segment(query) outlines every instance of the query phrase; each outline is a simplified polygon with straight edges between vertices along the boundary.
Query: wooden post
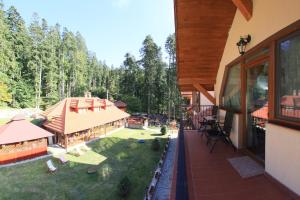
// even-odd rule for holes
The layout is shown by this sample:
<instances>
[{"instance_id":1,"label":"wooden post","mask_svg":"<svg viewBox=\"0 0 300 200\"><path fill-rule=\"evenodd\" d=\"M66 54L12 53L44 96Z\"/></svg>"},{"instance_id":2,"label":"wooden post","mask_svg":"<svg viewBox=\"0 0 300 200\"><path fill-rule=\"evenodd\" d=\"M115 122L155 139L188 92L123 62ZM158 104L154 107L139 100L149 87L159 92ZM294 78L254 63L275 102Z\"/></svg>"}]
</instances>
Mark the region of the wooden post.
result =
<instances>
[{"instance_id":1,"label":"wooden post","mask_svg":"<svg viewBox=\"0 0 300 200\"><path fill-rule=\"evenodd\" d=\"M64 138L65 142L64 140L65 146L66 149L68 146L68 135L64 135Z\"/></svg>"}]
</instances>

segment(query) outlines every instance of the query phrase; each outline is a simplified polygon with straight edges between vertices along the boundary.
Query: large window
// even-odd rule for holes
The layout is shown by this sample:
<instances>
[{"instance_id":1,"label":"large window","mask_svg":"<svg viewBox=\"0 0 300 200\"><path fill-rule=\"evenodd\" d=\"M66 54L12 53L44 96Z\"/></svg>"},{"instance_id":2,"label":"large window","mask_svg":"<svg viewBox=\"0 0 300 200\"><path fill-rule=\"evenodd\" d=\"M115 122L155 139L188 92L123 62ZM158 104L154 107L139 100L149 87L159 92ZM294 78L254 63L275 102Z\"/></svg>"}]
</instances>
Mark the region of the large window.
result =
<instances>
[{"instance_id":1,"label":"large window","mask_svg":"<svg viewBox=\"0 0 300 200\"><path fill-rule=\"evenodd\" d=\"M300 31L277 42L276 65L276 90L277 88L276 97L276 113L278 118L300 121Z\"/></svg>"},{"instance_id":2,"label":"large window","mask_svg":"<svg viewBox=\"0 0 300 200\"><path fill-rule=\"evenodd\" d=\"M224 108L235 111L240 111L241 107L241 80L240 78L241 66L239 63L228 68L226 80L224 87L223 92L221 99L221 104Z\"/></svg>"}]
</instances>

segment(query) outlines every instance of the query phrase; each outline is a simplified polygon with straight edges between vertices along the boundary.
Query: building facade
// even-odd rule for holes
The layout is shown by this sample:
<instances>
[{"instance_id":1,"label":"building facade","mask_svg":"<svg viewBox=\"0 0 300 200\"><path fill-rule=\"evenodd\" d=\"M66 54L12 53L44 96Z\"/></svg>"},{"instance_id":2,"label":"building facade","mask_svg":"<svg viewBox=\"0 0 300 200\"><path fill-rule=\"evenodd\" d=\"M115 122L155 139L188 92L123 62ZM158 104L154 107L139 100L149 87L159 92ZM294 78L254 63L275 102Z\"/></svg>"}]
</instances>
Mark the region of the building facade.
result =
<instances>
[{"instance_id":1,"label":"building facade","mask_svg":"<svg viewBox=\"0 0 300 200\"><path fill-rule=\"evenodd\" d=\"M35 125L28 121L22 116L15 116L11 121L4 125L0 127L0 164L6 164L28 159L47 154L47 138L54 136L51 133Z\"/></svg>"},{"instance_id":2,"label":"building facade","mask_svg":"<svg viewBox=\"0 0 300 200\"><path fill-rule=\"evenodd\" d=\"M125 125L126 118L130 115L119 109L111 102L105 99L101 99L92 97L74 97L72 98L67 98L59 102L45 111L43 115L46 119L43 125L47 130L51 131L54 135L52 143L61 145L62 147L67 148L74 145L88 141L99 136L104 135L108 132L114 129L121 127Z\"/></svg>"},{"instance_id":3,"label":"building facade","mask_svg":"<svg viewBox=\"0 0 300 200\"><path fill-rule=\"evenodd\" d=\"M296 0L283 1L279 0L269 0L261 1L257 0L207 1L191 1L175 0L175 7L177 50L177 61L178 67L177 74L179 87L182 92L200 92L209 100L221 108L220 115L224 116L226 110L235 112L231 138L237 148L242 149L264 166L266 173L295 193L300 195L300 103L300 11L300 1ZM242 40L245 44L245 52L241 52L237 45ZM214 96L209 92L214 90Z\"/></svg>"}]
</instances>

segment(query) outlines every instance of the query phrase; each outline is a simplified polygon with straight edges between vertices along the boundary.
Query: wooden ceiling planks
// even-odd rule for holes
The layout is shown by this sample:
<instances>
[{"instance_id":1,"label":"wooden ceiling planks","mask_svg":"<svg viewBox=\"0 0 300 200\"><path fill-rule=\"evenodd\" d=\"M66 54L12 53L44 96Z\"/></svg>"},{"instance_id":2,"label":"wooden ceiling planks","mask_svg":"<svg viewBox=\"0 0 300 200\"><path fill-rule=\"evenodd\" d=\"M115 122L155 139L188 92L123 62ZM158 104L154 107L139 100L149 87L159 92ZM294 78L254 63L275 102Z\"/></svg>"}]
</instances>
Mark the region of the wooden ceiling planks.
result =
<instances>
[{"instance_id":1,"label":"wooden ceiling planks","mask_svg":"<svg viewBox=\"0 0 300 200\"><path fill-rule=\"evenodd\" d=\"M248 22L251 19L253 10L253 4L252 0L232 0L232 1L246 19Z\"/></svg>"},{"instance_id":2,"label":"wooden ceiling planks","mask_svg":"<svg viewBox=\"0 0 300 200\"><path fill-rule=\"evenodd\" d=\"M236 7L231 0L174 0L175 18L177 50L177 74L178 84L181 91L195 91L196 89L193 84L197 80L207 90L213 90L219 65L223 52L231 25L236 11Z\"/></svg>"}]
</instances>

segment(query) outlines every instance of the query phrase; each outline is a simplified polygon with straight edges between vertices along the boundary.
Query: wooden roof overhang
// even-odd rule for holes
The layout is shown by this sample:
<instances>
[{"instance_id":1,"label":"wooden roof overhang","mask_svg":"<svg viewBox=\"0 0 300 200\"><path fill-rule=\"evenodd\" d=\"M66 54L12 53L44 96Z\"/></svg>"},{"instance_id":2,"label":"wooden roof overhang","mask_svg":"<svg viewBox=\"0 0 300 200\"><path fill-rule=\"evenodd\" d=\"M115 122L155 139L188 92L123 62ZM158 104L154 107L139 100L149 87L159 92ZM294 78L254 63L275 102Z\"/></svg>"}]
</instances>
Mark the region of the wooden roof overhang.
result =
<instances>
[{"instance_id":1,"label":"wooden roof overhang","mask_svg":"<svg viewBox=\"0 0 300 200\"><path fill-rule=\"evenodd\" d=\"M216 78L220 61L222 56L228 35L229 30L233 21L237 7L248 21L252 15L252 0L174 0L175 16L177 67L177 81L180 91L199 91L199 88L209 91L214 90L214 85L216 82Z\"/></svg>"},{"instance_id":2,"label":"wooden roof overhang","mask_svg":"<svg viewBox=\"0 0 300 200\"><path fill-rule=\"evenodd\" d=\"M181 96L184 97L188 98L192 98L192 94L193 96L192 92L181 92Z\"/></svg>"}]
</instances>

